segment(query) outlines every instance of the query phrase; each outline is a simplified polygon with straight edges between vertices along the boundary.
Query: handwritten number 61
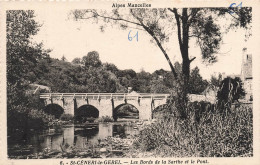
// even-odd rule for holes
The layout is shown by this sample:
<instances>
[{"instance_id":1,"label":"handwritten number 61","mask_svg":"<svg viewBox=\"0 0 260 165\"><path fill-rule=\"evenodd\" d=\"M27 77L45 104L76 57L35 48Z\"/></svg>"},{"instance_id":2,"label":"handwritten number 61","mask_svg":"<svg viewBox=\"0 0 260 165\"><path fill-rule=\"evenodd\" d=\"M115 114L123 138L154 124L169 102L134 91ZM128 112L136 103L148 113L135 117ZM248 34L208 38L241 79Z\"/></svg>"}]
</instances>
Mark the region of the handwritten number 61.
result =
<instances>
[{"instance_id":1,"label":"handwritten number 61","mask_svg":"<svg viewBox=\"0 0 260 165\"><path fill-rule=\"evenodd\" d=\"M136 38L137 43L138 41L138 30L136 33L132 38L130 34L131 34L131 29L128 34L128 40L131 41L135 38Z\"/></svg>"},{"instance_id":2,"label":"handwritten number 61","mask_svg":"<svg viewBox=\"0 0 260 165\"><path fill-rule=\"evenodd\" d=\"M233 3L228 7L232 8L236 8L234 7L240 8L238 7L242 8L242 2L238 5L235 3ZM235 13L232 11L232 9L228 12L231 14ZM236 5L237 5L237 6L236 7Z\"/></svg>"}]
</instances>

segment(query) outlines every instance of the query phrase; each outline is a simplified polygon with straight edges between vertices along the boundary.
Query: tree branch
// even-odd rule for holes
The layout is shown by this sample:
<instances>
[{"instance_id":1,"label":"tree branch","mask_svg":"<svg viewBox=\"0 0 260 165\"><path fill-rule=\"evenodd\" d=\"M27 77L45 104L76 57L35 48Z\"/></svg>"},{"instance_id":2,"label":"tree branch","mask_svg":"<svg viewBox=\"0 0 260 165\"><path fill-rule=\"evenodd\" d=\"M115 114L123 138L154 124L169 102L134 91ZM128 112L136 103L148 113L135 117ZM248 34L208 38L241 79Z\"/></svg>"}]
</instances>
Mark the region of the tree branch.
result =
<instances>
[{"instance_id":1,"label":"tree branch","mask_svg":"<svg viewBox=\"0 0 260 165\"><path fill-rule=\"evenodd\" d=\"M170 60L168 55L165 50L162 46L159 40L155 35L153 31L148 27L145 25L144 24L142 20L137 16L133 13L132 9L130 9L130 12L133 17L138 20L139 23L131 21L121 18L115 18L98 14L97 12L92 11L88 11L85 13L89 12L93 13L93 16L91 17L98 17L112 20L117 21L122 21L133 24L143 27L153 38L156 42L156 43L163 53L168 63L169 64L173 74L174 74L175 79L179 82L178 76ZM77 19L89 19L90 17L85 18L82 17L80 18ZM159 20L158 18L157 22Z\"/></svg>"},{"instance_id":2,"label":"tree branch","mask_svg":"<svg viewBox=\"0 0 260 165\"><path fill-rule=\"evenodd\" d=\"M89 16L91 17L82 18L84 17L80 18L76 18L76 20L81 19L86 19L95 18L95 16Z\"/></svg>"},{"instance_id":3,"label":"tree branch","mask_svg":"<svg viewBox=\"0 0 260 165\"><path fill-rule=\"evenodd\" d=\"M143 22L139 17L135 16L132 12L132 9L131 12L132 16L136 18L140 23L143 28L151 35L156 42L159 48L160 48L164 55L168 63L169 64L173 74L174 74L175 79L179 82L178 76L170 60L168 55L165 50L162 46L159 40L155 35L154 33L150 28L143 24Z\"/></svg>"},{"instance_id":4,"label":"tree branch","mask_svg":"<svg viewBox=\"0 0 260 165\"><path fill-rule=\"evenodd\" d=\"M195 57L194 57L188 61L190 61L190 63L197 58Z\"/></svg>"},{"instance_id":5,"label":"tree branch","mask_svg":"<svg viewBox=\"0 0 260 165\"><path fill-rule=\"evenodd\" d=\"M197 38L201 40L205 39L205 36L204 38L199 35L196 35L192 34L194 35L189 35L189 39L191 37L193 37Z\"/></svg>"},{"instance_id":6,"label":"tree branch","mask_svg":"<svg viewBox=\"0 0 260 165\"><path fill-rule=\"evenodd\" d=\"M235 17L232 13L228 12L230 16L231 16L235 19L239 21L239 19ZM238 15L236 12L235 13Z\"/></svg>"},{"instance_id":7,"label":"tree branch","mask_svg":"<svg viewBox=\"0 0 260 165\"><path fill-rule=\"evenodd\" d=\"M174 13L177 24L178 32L178 39L180 46L180 48L183 44L183 42L181 38L181 30L180 15L178 13L176 8L172 9L168 8L170 11Z\"/></svg>"},{"instance_id":8,"label":"tree branch","mask_svg":"<svg viewBox=\"0 0 260 165\"><path fill-rule=\"evenodd\" d=\"M90 12L94 14L94 16L85 18L81 17L83 18L77 18L80 19L90 19L88 18L97 17L95 16L102 18L108 19L116 21L123 21L129 23L136 24L134 25L142 26L140 25L142 24L131 21L121 18L115 18L107 16L105 16L101 15L96 12L92 11L88 11L85 13Z\"/></svg>"},{"instance_id":9,"label":"tree branch","mask_svg":"<svg viewBox=\"0 0 260 165\"><path fill-rule=\"evenodd\" d=\"M189 17L187 18L190 18L188 22L190 25L194 20L196 15L200 10L201 9L193 8L191 10L191 14L187 16Z\"/></svg>"}]
</instances>

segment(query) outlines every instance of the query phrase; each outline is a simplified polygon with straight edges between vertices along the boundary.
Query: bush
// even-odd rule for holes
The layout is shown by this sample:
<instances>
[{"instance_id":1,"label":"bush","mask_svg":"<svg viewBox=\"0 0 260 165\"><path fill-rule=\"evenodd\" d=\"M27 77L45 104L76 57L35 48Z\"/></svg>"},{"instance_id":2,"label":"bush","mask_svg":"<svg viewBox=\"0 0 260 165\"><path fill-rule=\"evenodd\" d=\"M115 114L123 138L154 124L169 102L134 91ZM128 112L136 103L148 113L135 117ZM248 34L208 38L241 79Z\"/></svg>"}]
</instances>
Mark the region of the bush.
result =
<instances>
[{"instance_id":1,"label":"bush","mask_svg":"<svg viewBox=\"0 0 260 165\"><path fill-rule=\"evenodd\" d=\"M63 114L60 116L60 120L65 121L70 121L74 119L73 115L69 114Z\"/></svg>"},{"instance_id":2,"label":"bush","mask_svg":"<svg viewBox=\"0 0 260 165\"><path fill-rule=\"evenodd\" d=\"M196 156L203 157L224 157L247 156L252 156L253 152L253 125L252 121L253 117L252 112L252 107L248 106L241 106L232 111L228 111L224 114L217 111L214 106L212 109L200 113L199 120L196 117L196 113L191 111L186 119L181 119L178 117L169 117L163 120L158 120L158 122L146 127L141 131L136 143L136 146L143 151L152 151L158 157L192 157ZM190 104L188 107L192 109Z\"/></svg>"},{"instance_id":3,"label":"bush","mask_svg":"<svg viewBox=\"0 0 260 165\"><path fill-rule=\"evenodd\" d=\"M8 121L7 119L8 125L8 132L10 133L14 132L18 130L25 132L30 129L34 129L34 130L46 128L48 125L48 123L54 119L54 116L50 115L47 114L40 110L29 110L25 111L23 110L19 111L17 110L13 110L8 113ZM16 108L22 109L24 108L21 105L20 108L18 107Z\"/></svg>"},{"instance_id":4,"label":"bush","mask_svg":"<svg viewBox=\"0 0 260 165\"><path fill-rule=\"evenodd\" d=\"M227 77L221 82L220 89L217 94L217 98L219 103L223 103L221 102L228 103L233 103L234 101L238 101L238 99L243 98L241 97L245 96L245 92L243 88L241 79L238 77L234 78Z\"/></svg>"},{"instance_id":5,"label":"bush","mask_svg":"<svg viewBox=\"0 0 260 165\"><path fill-rule=\"evenodd\" d=\"M28 116L27 121L29 126L28 127L36 129L41 129L39 128L47 127L48 123L54 120L56 118L52 115L47 114L41 110L30 110Z\"/></svg>"}]
</instances>

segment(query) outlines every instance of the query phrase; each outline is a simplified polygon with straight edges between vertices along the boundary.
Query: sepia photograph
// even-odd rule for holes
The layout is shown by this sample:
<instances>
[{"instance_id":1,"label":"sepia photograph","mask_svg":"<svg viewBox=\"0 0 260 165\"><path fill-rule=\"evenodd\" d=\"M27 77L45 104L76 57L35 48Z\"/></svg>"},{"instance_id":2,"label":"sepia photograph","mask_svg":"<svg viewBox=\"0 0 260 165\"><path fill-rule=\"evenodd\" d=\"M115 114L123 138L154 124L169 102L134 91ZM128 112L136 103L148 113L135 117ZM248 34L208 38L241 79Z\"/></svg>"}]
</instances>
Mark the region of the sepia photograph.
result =
<instances>
[{"instance_id":1,"label":"sepia photograph","mask_svg":"<svg viewBox=\"0 0 260 165\"><path fill-rule=\"evenodd\" d=\"M255 101L253 65L255 44L253 38L253 7L247 7L240 3L232 3L222 7L179 7L171 6L162 8L154 7L152 3L119 2L115 1L109 4L107 8L64 8L46 7L4 10L5 18L0 21L5 23L5 36L6 93L0 97L6 97L6 117L6 127L0 127L7 131L7 160L40 159L55 159L99 160L114 159L102 164L185 164L171 161L163 162L151 160L134 160L140 158L251 158L255 156L253 125L253 102ZM196 160L196 164L209 164L208 159ZM114 158L130 158L129 162ZM96 164L93 162L86 162L82 164ZM77 164L71 160L70 164Z\"/></svg>"}]
</instances>

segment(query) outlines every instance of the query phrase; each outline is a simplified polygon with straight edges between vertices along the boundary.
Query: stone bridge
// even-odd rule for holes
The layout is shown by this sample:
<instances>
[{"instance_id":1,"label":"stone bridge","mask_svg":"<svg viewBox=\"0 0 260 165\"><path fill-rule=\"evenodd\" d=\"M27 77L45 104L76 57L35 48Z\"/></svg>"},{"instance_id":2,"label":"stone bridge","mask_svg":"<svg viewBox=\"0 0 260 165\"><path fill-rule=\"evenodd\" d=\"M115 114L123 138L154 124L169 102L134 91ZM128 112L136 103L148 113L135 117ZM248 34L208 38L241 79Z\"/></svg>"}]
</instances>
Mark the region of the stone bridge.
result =
<instances>
[{"instance_id":1,"label":"stone bridge","mask_svg":"<svg viewBox=\"0 0 260 165\"><path fill-rule=\"evenodd\" d=\"M65 114L70 114L74 116L75 111L82 106L86 105L90 105L95 107L99 112L99 117L105 116L114 117L115 109L123 105L128 104L132 105L138 109L139 113L139 119L145 120L152 118L152 111L161 105L165 104L170 94L161 94L139 93L82 93L43 93L39 95L41 99L44 99L46 105L54 104L58 105L63 108Z\"/></svg>"}]
</instances>

